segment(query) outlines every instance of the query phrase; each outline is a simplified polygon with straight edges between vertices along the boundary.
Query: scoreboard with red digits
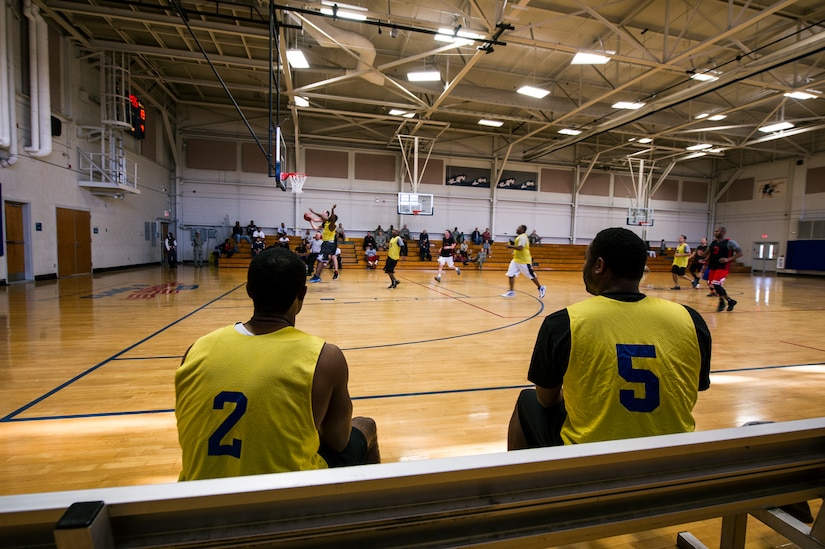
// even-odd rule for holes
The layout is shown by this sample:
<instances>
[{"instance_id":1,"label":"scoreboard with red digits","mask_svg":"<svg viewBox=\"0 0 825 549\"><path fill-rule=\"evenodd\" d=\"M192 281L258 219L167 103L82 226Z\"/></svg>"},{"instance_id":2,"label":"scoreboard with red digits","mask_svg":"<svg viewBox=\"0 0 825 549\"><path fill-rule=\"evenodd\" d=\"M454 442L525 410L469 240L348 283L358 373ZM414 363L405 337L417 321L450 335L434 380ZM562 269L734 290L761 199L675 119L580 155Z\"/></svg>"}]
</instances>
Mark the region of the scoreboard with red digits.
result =
<instances>
[{"instance_id":1,"label":"scoreboard with red digits","mask_svg":"<svg viewBox=\"0 0 825 549\"><path fill-rule=\"evenodd\" d=\"M130 104L130 121L131 125L130 134L137 139L145 139L145 133L146 111L140 100L133 94L129 94Z\"/></svg>"}]
</instances>

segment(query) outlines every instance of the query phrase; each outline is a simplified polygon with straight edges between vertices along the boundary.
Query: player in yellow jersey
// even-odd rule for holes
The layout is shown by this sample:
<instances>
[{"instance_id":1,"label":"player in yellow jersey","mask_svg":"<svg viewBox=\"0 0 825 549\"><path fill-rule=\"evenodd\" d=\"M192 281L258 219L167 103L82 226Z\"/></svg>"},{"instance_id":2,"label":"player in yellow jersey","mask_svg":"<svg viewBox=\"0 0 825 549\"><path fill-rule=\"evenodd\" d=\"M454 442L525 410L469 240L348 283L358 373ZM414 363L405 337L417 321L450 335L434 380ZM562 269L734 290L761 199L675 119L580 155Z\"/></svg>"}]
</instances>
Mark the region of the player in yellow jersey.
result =
<instances>
[{"instance_id":1,"label":"player in yellow jersey","mask_svg":"<svg viewBox=\"0 0 825 549\"><path fill-rule=\"evenodd\" d=\"M337 346L295 328L295 321L307 292L305 264L297 254L284 248L268 248L253 258L248 271L247 293L254 303L254 313L247 322L226 326L198 339L188 350L175 376L177 428L182 454L181 480L216 478L313 469L380 462L375 421L362 417L352 418L352 405L347 387L348 367L345 357Z\"/></svg>"},{"instance_id":2,"label":"player in yellow jersey","mask_svg":"<svg viewBox=\"0 0 825 549\"><path fill-rule=\"evenodd\" d=\"M401 250L404 243L403 239L399 235L399 231L394 228L391 232L391 237L389 241L388 253L388 257L383 271L390 277L390 285L387 289L395 289L400 282L396 279L394 274L396 266L400 258Z\"/></svg>"},{"instance_id":3,"label":"player in yellow jersey","mask_svg":"<svg viewBox=\"0 0 825 549\"><path fill-rule=\"evenodd\" d=\"M670 290L680 290L679 281L679 276L693 284L693 278L686 275L686 271L691 254L691 250L689 246L686 242L687 238L685 235L680 235L678 244L675 250L671 271L674 285Z\"/></svg>"},{"instance_id":4,"label":"player in yellow jersey","mask_svg":"<svg viewBox=\"0 0 825 549\"><path fill-rule=\"evenodd\" d=\"M514 249L513 257L509 265L507 273L509 280L509 291L501 295L508 298L517 296L514 290L515 278L522 274L529 280L531 280L538 289L540 298L545 297L546 287L540 284L537 276L532 268L532 257L530 251L529 237L525 234L527 229L525 225L521 225L516 229L517 237L506 246L509 249Z\"/></svg>"},{"instance_id":5,"label":"player in yellow jersey","mask_svg":"<svg viewBox=\"0 0 825 549\"><path fill-rule=\"evenodd\" d=\"M313 229L321 232L323 241L321 250L318 259L315 273L309 281L313 283L321 282L321 273L327 261L331 263L333 270L333 281L339 277L339 271L338 258L336 254L337 250L337 241L338 235L336 222L338 221L338 217L335 213L336 204L329 210L325 210L319 213L310 208L309 211L311 215L308 221Z\"/></svg>"},{"instance_id":6,"label":"player in yellow jersey","mask_svg":"<svg viewBox=\"0 0 825 549\"><path fill-rule=\"evenodd\" d=\"M521 392L509 424L508 449L516 449L581 443L693 431L695 424L692 411L700 392L710 386L711 335L705 322L698 312L687 306L640 293L638 285L643 273L647 256L644 242L633 232L624 228L610 228L600 232L587 248L583 275L586 291L595 296L549 315L542 323L533 352L527 378L536 386Z\"/></svg>"}]
</instances>

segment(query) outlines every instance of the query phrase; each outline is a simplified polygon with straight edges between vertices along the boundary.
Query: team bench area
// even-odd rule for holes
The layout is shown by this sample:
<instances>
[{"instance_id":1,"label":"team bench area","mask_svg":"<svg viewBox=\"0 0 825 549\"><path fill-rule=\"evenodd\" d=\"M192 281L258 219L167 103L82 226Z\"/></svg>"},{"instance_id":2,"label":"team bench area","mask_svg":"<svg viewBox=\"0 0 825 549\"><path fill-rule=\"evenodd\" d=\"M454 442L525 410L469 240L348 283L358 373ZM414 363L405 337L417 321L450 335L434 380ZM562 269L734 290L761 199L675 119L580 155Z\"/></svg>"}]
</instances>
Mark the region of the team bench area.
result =
<instances>
[{"instance_id":1,"label":"team bench area","mask_svg":"<svg viewBox=\"0 0 825 549\"><path fill-rule=\"evenodd\" d=\"M108 548L113 547L318 547L331 548L448 547L465 546L542 548L722 517L721 538L712 544L724 548L744 548L747 518L750 514L801 547L825 547L825 522L821 508L811 528L776 507L822 497L825 493L825 418L563 447L317 471L168 484L0 497L0 545L6 547ZM683 531L674 542L681 547L702 547L702 541Z\"/></svg>"}]
</instances>

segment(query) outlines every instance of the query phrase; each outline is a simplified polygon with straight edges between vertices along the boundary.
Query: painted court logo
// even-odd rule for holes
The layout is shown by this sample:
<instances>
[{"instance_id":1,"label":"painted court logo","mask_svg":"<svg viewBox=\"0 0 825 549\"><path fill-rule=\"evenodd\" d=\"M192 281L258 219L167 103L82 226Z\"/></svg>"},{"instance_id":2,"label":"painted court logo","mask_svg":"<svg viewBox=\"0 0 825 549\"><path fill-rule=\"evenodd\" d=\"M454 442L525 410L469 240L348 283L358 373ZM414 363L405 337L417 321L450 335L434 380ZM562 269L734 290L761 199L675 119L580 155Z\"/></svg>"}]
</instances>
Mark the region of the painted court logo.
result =
<instances>
[{"instance_id":1,"label":"painted court logo","mask_svg":"<svg viewBox=\"0 0 825 549\"><path fill-rule=\"evenodd\" d=\"M97 294L81 297L95 299L114 296L123 293L130 292L125 299L151 299L161 295L176 294L183 290L193 290L198 288L198 285L193 285L181 284L174 282L161 284L152 286L136 285L120 288L116 288Z\"/></svg>"}]
</instances>

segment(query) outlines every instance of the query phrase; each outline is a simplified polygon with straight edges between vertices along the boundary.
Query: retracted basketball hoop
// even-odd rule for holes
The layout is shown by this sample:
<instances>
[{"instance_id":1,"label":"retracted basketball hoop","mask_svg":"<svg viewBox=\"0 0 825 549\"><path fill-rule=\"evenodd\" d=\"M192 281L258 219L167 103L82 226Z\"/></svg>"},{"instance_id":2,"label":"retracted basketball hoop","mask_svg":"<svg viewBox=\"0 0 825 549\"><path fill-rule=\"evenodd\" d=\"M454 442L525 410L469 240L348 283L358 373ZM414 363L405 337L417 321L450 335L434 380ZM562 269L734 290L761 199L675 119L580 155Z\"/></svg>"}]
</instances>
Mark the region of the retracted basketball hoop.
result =
<instances>
[{"instance_id":1,"label":"retracted basketball hoop","mask_svg":"<svg viewBox=\"0 0 825 549\"><path fill-rule=\"evenodd\" d=\"M285 180L289 183L291 190L292 194L300 194L303 192L302 189L307 177L307 174L298 172L286 172L281 174L281 179Z\"/></svg>"}]
</instances>

